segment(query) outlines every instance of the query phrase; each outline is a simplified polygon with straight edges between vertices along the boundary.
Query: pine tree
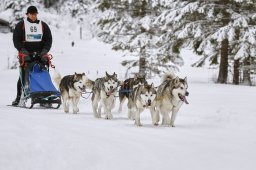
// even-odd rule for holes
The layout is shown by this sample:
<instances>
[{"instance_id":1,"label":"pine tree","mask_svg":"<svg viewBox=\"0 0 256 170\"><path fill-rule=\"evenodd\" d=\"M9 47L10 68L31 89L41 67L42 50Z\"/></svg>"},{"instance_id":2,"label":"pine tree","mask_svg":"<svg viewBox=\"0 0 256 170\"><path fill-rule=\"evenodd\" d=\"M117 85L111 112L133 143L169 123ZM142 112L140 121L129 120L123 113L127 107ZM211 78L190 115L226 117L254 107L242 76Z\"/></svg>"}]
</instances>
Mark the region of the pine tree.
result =
<instances>
[{"instance_id":1,"label":"pine tree","mask_svg":"<svg viewBox=\"0 0 256 170\"><path fill-rule=\"evenodd\" d=\"M11 28L14 29L16 24L26 16L26 12L27 8L31 5L33 5L39 8L41 8L42 4L41 0L3 0L3 2L1 2L1 8L4 10L11 10L11 11L13 14L9 21L10 25Z\"/></svg>"},{"instance_id":2,"label":"pine tree","mask_svg":"<svg viewBox=\"0 0 256 170\"><path fill-rule=\"evenodd\" d=\"M92 1L90 0L63 0L58 3L59 9L61 14L66 14L70 15L74 18L83 18L84 15L87 14L91 4L92 4ZM54 3L56 3L55 1Z\"/></svg>"},{"instance_id":3,"label":"pine tree","mask_svg":"<svg viewBox=\"0 0 256 170\"><path fill-rule=\"evenodd\" d=\"M45 8L49 8L53 6L58 3L59 0L43 0L44 6Z\"/></svg>"},{"instance_id":4,"label":"pine tree","mask_svg":"<svg viewBox=\"0 0 256 170\"><path fill-rule=\"evenodd\" d=\"M194 0L184 0L167 2L169 1L164 1L166 9L162 11L161 15L158 17L157 21L161 22L163 26L166 26L165 30L166 32L164 37L167 37L164 42L174 42L179 39L182 44L179 48L183 48L185 45L193 48L197 54L200 54L204 56L193 66L199 66L217 64L220 66L218 80L219 83L226 83L227 81L228 63L234 59L242 58L242 60L248 56L255 56L255 22L255 10L256 4L251 0L211 0L207 1L201 0L198 1ZM238 38L236 38L235 30L239 29L240 33Z\"/></svg>"},{"instance_id":5,"label":"pine tree","mask_svg":"<svg viewBox=\"0 0 256 170\"><path fill-rule=\"evenodd\" d=\"M169 55L169 49L165 48L159 48L159 44L156 43L161 35L160 30L157 25L153 23L159 9L158 6L159 5L152 0L130 1L111 1L105 0L99 4L99 9L103 10L102 15L99 19L97 23L101 30L98 35L104 42L113 44L113 50L118 50L127 51L126 55L135 56L139 58L138 60L123 60L122 65L127 67L127 72L131 70L134 71L136 67L141 74L152 72L158 74L164 71L177 69L176 63L173 63L176 61L173 56Z\"/></svg>"},{"instance_id":6,"label":"pine tree","mask_svg":"<svg viewBox=\"0 0 256 170\"><path fill-rule=\"evenodd\" d=\"M6 10L11 9L13 13L13 15L9 22L10 24L10 26L13 30L17 22L21 20L24 16L25 15L25 11L28 5L27 5L29 2L29 0L4 0L3 5L2 3L4 10Z\"/></svg>"}]
</instances>

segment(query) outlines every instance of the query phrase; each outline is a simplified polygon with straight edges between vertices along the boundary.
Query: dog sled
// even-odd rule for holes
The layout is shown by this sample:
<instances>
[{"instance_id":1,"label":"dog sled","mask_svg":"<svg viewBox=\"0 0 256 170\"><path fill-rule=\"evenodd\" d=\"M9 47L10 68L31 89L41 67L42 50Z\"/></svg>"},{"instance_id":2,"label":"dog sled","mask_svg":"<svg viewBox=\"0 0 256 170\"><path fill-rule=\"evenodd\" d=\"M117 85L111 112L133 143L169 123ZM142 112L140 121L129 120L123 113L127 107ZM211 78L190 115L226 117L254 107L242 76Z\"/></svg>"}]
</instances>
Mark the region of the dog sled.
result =
<instances>
[{"instance_id":1,"label":"dog sled","mask_svg":"<svg viewBox=\"0 0 256 170\"><path fill-rule=\"evenodd\" d=\"M49 108L53 108L57 109L60 107L61 103L61 97L60 93L55 87L52 82L49 72L49 66L55 67L51 64L51 62L52 56L48 54L45 56L45 61L42 61L40 55L36 53L32 54L34 55L30 55L30 60L27 62L24 61L24 56L20 55L19 53L20 65L20 77L22 88L22 93L20 101L19 106L31 109L32 108L33 108L35 104L38 104L43 107Z\"/></svg>"}]
</instances>

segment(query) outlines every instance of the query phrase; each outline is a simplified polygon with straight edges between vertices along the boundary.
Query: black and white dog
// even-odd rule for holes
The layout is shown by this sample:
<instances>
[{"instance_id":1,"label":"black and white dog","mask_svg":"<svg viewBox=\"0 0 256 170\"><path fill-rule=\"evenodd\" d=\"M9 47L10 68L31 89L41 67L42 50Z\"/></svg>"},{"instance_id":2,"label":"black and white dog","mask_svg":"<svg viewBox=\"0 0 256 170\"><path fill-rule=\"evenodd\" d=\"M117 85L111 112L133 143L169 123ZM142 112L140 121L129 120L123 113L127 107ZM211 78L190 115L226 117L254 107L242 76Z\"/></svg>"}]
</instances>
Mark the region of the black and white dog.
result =
<instances>
[{"instance_id":1,"label":"black and white dog","mask_svg":"<svg viewBox=\"0 0 256 170\"><path fill-rule=\"evenodd\" d=\"M151 113L152 122L153 125L157 125L157 123L159 119L159 117L154 117L157 115L152 113L154 113L154 110L156 94L157 93L153 84L150 85L141 85L134 89L128 99L128 118L133 119L135 119L135 125L140 126L142 126L140 119L140 115L146 108L150 109Z\"/></svg>"},{"instance_id":2,"label":"black and white dog","mask_svg":"<svg viewBox=\"0 0 256 170\"><path fill-rule=\"evenodd\" d=\"M93 109L94 117L99 118L101 117L101 109L102 105L106 114L106 119L112 119L113 117L111 111L114 108L115 104L115 96L117 92L118 86L119 86L121 82L117 79L117 74L115 73L112 74L114 75L109 75L106 71L106 76L101 78L97 78L94 83L94 85L92 91L93 95L92 98L92 107Z\"/></svg>"},{"instance_id":3,"label":"black and white dog","mask_svg":"<svg viewBox=\"0 0 256 170\"><path fill-rule=\"evenodd\" d=\"M57 73L54 78L55 83L58 85L59 85L59 89L60 91L64 109L64 110L67 114L69 111L69 105L71 101L71 104L73 109L73 113L75 114L79 112L78 105L78 103L82 94L85 90L87 88L91 89L93 86L93 81L89 80L86 76L85 73L80 74L76 73L72 75L68 75L62 78L61 79L61 75L58 73Z\"/></svg>"},{"instance_id":4,"label":"black and white dog","mask_svg":"<svg viewBox=\"0 0 256 170\"><path fill-rule=\"evenodd\" d=\"M146 85L147 83L146 78L145 80L145 75L141 76L139 75L135 75L135 77L133 78L126 79L121 86L119 90L119 100L120 102L118 112L120 113L122 112L122 108L124 101L125 103L126 97L128 100L130 93L131 95L131 93L135 88L140 86L141 85Z\"/></svg>"}]
</instances>

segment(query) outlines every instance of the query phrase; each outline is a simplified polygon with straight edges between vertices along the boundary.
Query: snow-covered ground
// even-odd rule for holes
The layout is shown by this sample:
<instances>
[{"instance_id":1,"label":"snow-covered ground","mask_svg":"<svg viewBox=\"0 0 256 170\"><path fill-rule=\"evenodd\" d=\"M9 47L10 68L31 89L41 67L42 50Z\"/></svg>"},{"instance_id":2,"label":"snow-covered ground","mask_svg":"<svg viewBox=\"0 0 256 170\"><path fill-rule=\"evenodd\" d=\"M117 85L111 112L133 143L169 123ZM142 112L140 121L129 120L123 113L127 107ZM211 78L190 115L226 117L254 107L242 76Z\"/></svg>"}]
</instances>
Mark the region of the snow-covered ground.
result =
<instances>
[{"instance_id":1,"label":"snow-covered ground","mask_svg":"<svg viewBox=\"0 0 256 170\"><path fill-rule=\"evenodd\" d=\"M64 113L62 106L59 110L41 109L25 109L5 106L12 102L16 94L16 84L18 76L18 70L11 70L7 69L8 58L13 59L16 53L12 41L12 34L0 34L0 51L1 57L0 68L1 88L0 105L0 170L7 170L105 170L109 169L114 170L140 170L144 169L151 170L171 169L180 170L251 170L256 168L255 156L256 150L256 132L255 97L256 87L212 84L213 72L206 69L198 69L189 67L189 63L196 58L188 51L183 51L183 55L186 59L186 64L177 75L188 77L190 97L188 97L189 105L183 105L177 117L175 128L165 127L152 127L149 112L145 111L142 115L141 123L145 126L135 127L133 121L127 119L127 110L125 106L122 113L117 113L118 101L115 108L113 120L97 119L93 117L90 99L81 99L79 105L80 113L76 115ZM54 58L53 63L62 75L85 72L90 79L94 80L98 77L104 76L106 70L110 73L115 71L120 79L124 79L125 69L119 64L122 60L121 53L113 52L109 46L95 40L79 40L78 32L70 35L67 31L53 30L53 42L52 53ZM157 78L150 80L159 86L160 79ZM71 41L75 41L75 46L71 48Z\"/></svg>"}]
</instances>

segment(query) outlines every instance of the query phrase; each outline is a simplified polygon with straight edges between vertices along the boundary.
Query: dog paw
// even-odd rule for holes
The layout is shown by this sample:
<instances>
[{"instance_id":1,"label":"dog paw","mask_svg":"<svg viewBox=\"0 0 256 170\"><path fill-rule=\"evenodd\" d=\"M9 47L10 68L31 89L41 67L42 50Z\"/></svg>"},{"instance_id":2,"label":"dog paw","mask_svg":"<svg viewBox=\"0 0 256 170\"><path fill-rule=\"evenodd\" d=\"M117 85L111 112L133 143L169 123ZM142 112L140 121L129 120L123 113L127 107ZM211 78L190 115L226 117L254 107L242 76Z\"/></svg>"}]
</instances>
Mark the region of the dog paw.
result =
<instances>
[{"instance_id":1,"label":"dog paw","mask_svg":"<svg viewBox=\"0 0 256 170\"><path fill-rule=\"evenodd\" d=\"M94 117L97 118L101 118L101 115L97 114L95 114Z\"/></svg>"},{"instance_id":2,"label":"dog paw","mask_svg":"<svg viewBox=\"0 0 256 170\"><path fill-rule=\"evenodd\" d=\"M170 123L162 122L162 126L168 127L172 127Z\"/></svg>"},{"instance_id":3,"label":"dog paw","mask_svg":"<svg viewBox=\"0 0 256 170\"><path fill-rule=\"evenodd\" d=\"M109 117L110 117L111 120L113 117L113 115L111 113Z\"/></svg>"},{"instance_id":4,"label":"dog paw","mask_svg":"<svg viewBox=\"0 0 256 170\"><path fill-rule=\"evenodd\" d=\"M136 123L135 121L135 124L137 127L141 127L142 125L140 122Z\"/></svg>"},{"instance_id":5,"label":"dog paw","mask_svg":"<svg viewBox=\"0 0 256 170\"><path fill-rule=\"evenodd\" d=\"M65 113L69 113L69 110L64 110Z\"/></svg>"},{"instance_id":6,"label":"dog paw","mask_svg":"<svg viewBox=\"0 0 256 170\"><path fill-rule=\"evenodd\" d=\"M166 126L171 127L175 127L175 125L169 124Z\"/></svg>"},{"instance_id":7,"label":"dog paw","mask_svg":"<svg viewBox=\"0 0 256 170\"><path fill-rule=\"evenodd\" d=\"M152 124L155 126L156 126L160 125L156 122Z\"/></svg>"},{"instance_id":8,"label":"dog paw","mask_svg":"<svg viewBox=\"0 0 256 170\"><path fill-rule=\"evenodd\" d=\"M73 114L77 114L79 111L79 109L74 109L73 112Z\"/></svg>"},{"instance_id":9,"label":"dog paw","mask_svg":"<svg viewBox=\"0 0 256 170\"><path fill-rule=\"evenodd\" d=\"M107 114L105 118L105 119L109 119L109 120L113 118L112 114Z\"/></svg>"},{"instance_id":10,"label":"dog paw","mask_svg":"<svg viewBox=\"0 0 256 170\"><path fill-rule=\"evenodd\" d=\"M170 120L165 120L163 123L163 125L171 126L172 125Z\"/></svg>"},{"instance_id":11,"label":"dog paw","mask_svg":"<svg viewBox=\"0 0 256 170\"><path fill-rule=\"evenodd\" d=\"M128 119L132 120L136 120L135 119L133 116L129 116L128 114Z\"/></svg>"}]
</instances>

